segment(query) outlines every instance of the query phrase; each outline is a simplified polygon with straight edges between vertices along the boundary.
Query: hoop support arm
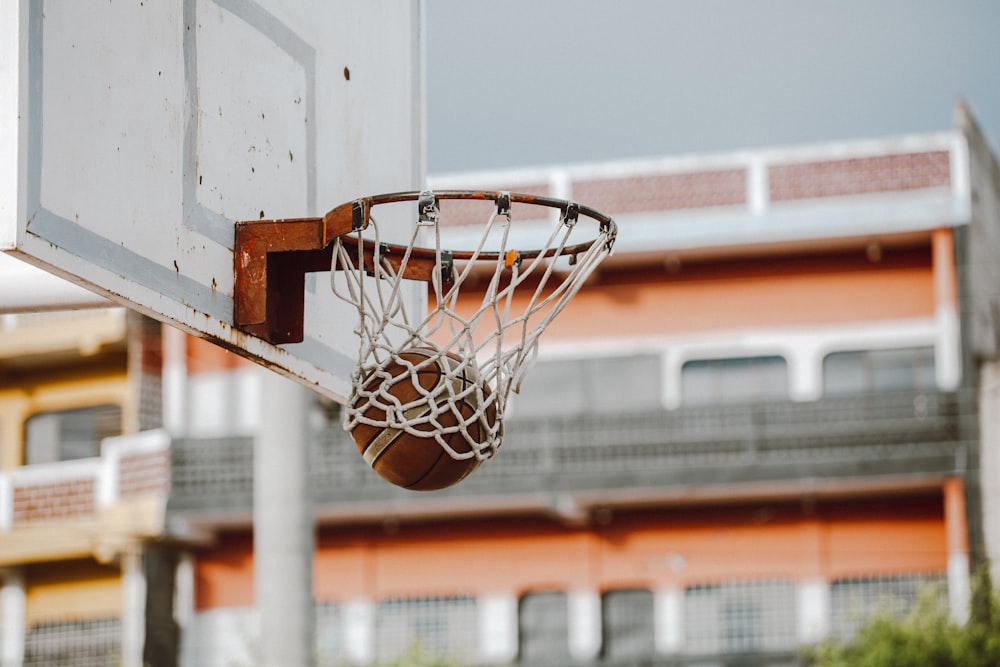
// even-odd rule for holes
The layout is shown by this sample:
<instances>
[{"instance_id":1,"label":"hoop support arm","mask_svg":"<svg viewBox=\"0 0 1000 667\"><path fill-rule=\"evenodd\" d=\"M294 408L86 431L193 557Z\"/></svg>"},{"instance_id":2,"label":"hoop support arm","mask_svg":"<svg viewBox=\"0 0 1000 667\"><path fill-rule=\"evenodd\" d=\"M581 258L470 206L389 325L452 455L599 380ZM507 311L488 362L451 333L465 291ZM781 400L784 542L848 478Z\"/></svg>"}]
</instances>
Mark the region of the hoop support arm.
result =
<instances>
[{"instance_id":1,"label":"hoop support arm","mask_svg":"<svg viewBox=\"0 0 1000 667\"><path fill-rule=\"evenodd\" d=\"M304 337L303 326L305 274L309 266L318 265L314 270L322 270L322 255L326 255L326 266L329 267L330 251L324 252L326 245L322 218L303 218L299 219L250 221L236 223L234 246L234 324L237 328L275 344L301 342Z\"/></svg>"},{"instance_id":2,"label":"hoop support arm","mask_svg":"<svg viewBox=\"0 0 1000 667\"><path fill-rule=\"evenodd\" d=\"M239 329L274 344L297 343L304 340L303 326L305 274L330 270L333 240L342 236L345 244L356 248L357 237L345 236L368 225L368 210L364 202L354 201L335 209L322 218L244 221L236 223L234 245L234 325ZM432 257L413 258L406 265L403 276L407 279L430 282L436 264ZM380 257L399 270L406 247L384 244L380 250ZM373 242L367 241L362 244L365 267L374 266L375 246Z\"/></svg>"}]
</instances>

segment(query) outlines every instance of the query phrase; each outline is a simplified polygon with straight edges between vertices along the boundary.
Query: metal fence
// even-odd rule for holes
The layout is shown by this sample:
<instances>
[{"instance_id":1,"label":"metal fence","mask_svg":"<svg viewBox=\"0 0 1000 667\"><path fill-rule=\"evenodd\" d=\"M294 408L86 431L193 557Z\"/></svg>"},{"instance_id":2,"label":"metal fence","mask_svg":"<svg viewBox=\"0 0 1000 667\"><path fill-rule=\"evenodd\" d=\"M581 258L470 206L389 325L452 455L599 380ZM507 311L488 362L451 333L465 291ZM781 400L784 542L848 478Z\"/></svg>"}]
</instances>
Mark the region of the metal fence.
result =
<instances>
[{"instance_id":1,"label":"metal fence","mask_svg":"<svg viewBox=\"0 0 1000 667\"><path fill-rule=\"evenodd\" d=\"M953 392L909 391L826 398L812 402L771 402L695 407L598 416L513 419L506 424L504 444L499 454L459 485L442 493L456 495L549 492L678 485L835 478L848 479L869 476L963 473L976 449L975 405L971 395ZM252 442L248 437L175 441L173 449L171 504L174 509L231 508L248 507L252 497ZM321 504L396 499L400 493L371 472L338 422L331 422L317 432L311 444L310 472L316 501Z\"/></svg>"},{"instance_id":2,"label":"metal fence","mask_svg":"<svg viewBox=\"0 0 1000 667\"><path fill-rule=\"evenodd\" d=\"M29 628L25 638L24 667L104 667L120 663L121 628L119 619L115 618L70 620L57 619L35 622Z\"/></svg>"}]
</instances>

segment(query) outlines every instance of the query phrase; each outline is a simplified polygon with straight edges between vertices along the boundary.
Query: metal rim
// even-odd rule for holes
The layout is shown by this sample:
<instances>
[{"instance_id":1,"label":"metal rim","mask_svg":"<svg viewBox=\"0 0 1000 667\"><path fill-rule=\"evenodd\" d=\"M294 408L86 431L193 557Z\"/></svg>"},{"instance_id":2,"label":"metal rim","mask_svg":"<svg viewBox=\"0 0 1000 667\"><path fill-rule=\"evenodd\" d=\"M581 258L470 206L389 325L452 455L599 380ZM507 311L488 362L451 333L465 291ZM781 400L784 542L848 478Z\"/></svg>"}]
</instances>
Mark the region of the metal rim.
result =
<instances>
[{"instance_id":1,"label":"metal rim","mask_svg":"<svg viewBox=\"0 0 1000 667\"><path fill-rule=\"evenodd\" d=\"M552 197L502 191L450 190L396 192L362 197L343 204L329 212L325 218L341 217L349 207L354 223L354 231L360 231L367 227L371 217L372 208L379 205L412 201L418 202L418 212L422 219L430 214L427 206L436 206L437 199L494 201L500 215L506 215L512 202L545 207L560 210L562 224L574 224L580 215L589 218L599 223L599 236L589 241L554 249L515 250L518 259L533 259L539 257L573 256L586 252L597 242L603 241L608 251L612 249L617 233L617 225L611 217L591 207L567 200ZM440 250L449 253L453 260L495 262L502 258L507 260L510 252L455 250ZM438 255L439 249L418 247L410 248L406 245L381 243L382 252L392 254L402 254L409 251L411 257L418 259L435 259ZM374 241L363 240L365 246L374 245Z\"/></svg>"}]
</instances>

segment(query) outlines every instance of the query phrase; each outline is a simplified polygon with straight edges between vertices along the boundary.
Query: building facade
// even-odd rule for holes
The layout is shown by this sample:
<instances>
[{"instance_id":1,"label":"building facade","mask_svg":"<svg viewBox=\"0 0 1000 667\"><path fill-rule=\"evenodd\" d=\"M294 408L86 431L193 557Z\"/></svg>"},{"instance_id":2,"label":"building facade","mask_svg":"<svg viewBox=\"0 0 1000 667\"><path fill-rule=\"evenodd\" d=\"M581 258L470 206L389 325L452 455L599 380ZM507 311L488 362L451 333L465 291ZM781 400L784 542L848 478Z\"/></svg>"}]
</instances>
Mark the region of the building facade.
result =
<instances>
[{"instance_id":1,"label":"building facade","mask_svg":"<svg viewBox=\"0 0 1000 667\"><path fill-rule=\"evenodd\" d=\"M317 398L309 419L310 489L316 519L313 582L318 665L379 665L419 651L471 665L798 665L802 648L827 637L848 638L873 610L905 611L925 589L940 596L959 622L968 614L970 567L1000 557L997 360L1000 325L1000 168L965 108L957 107L955 129L934 134L731 153L436 177L431 186L505 189L574 199L614 216L621 229L615 252L543 335L537 363L512 401L501 452L455 488L420 495L388 486L369 469L340 425L340 407ZM10 318L0 333L0 462L0 620L3 664L105 664L102 649L129 665L253 665L257 651L252 520L253 450L261 369L198 339L110 309L95 315L119 326L103 338L66 323L70 344L26 334L32 317ZM456 216L447 230L457 245L477 221ZM83 429L90 445L67 444Z\"/></svg>"}]
</instances>

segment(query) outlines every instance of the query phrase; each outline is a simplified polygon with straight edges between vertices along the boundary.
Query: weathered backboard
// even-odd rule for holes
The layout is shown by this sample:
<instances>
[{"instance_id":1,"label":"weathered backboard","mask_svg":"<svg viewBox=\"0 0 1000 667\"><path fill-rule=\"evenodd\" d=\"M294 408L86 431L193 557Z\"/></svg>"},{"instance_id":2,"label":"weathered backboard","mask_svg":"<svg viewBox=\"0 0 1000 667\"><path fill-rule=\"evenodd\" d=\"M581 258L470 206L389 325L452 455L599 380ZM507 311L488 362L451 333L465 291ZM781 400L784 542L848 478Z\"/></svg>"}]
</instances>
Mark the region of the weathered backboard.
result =
<instances>
[{"instance_id":1,"label":"weathered backboard","mask_svg":"<svg viewBox=\"0 0 1000 667\"><path fill-rule=\"evenodd\" d=\"M0 15L0 248L151 316L216 341L343 402L357 355L354 331L356 313L333 299L324 274L310 274L306 280L305 337L302 343L273 345L233 328L233 242L235 221L316 216L354 198L380 192L419 189L423 181L422 5L410 0L157 0L118 2L9 1Z\"/></svg>"}]
</instances>

